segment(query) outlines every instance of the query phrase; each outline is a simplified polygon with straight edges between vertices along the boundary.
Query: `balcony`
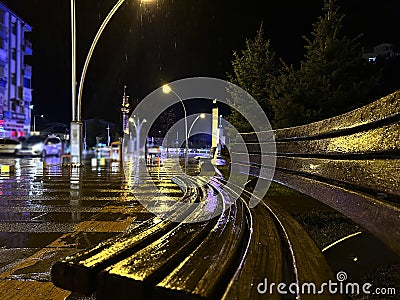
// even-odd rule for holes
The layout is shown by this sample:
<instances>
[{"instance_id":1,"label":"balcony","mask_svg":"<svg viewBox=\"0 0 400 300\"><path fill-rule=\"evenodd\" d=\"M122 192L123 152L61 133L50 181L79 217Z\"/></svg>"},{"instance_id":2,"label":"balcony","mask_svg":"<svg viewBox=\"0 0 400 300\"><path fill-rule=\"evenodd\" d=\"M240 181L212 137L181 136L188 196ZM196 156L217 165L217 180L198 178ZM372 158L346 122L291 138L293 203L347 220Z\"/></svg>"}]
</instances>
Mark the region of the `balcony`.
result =
<instances>
[{"instance_id":1,"label":"balcony","mask_svg":"<svg viewBox=\"0 0 400 300\"><path fill-rule=\"evenodd\" d=\"M28 78L32 78L32 66L25 64L24 67L24 76Z\"/></svg>"},{"instance_id":2,"label":"balcony","mask_svg":"<svg viewBox=\"0 0 400 300\"><path fill-rule=\"evenodd\" d=\"M23 87L23 100L28 101L32 101L32 90L31 88L27 88Z\"/></svg>"},{"instance_id":3,"label":"balcony","mask_svg":"<svg viewBox=\"0 0 400 300\"><path fill-rule=\"evenodd\" d=\"M20 86L18 88L18 98L27 101L31 101L32 99L32 89Z\"/></svg>"},{"instance_id":4,"label":"balcony","mask_svg":"<svg viewBox=\"0 0 400 300\"><path fill-rule=\"evenodd\" d=\"M28 55L32 55L33 51L32 50L32 43L29 41L25 40L25 53L23 54Z\"/></svg>"}]
</instances>

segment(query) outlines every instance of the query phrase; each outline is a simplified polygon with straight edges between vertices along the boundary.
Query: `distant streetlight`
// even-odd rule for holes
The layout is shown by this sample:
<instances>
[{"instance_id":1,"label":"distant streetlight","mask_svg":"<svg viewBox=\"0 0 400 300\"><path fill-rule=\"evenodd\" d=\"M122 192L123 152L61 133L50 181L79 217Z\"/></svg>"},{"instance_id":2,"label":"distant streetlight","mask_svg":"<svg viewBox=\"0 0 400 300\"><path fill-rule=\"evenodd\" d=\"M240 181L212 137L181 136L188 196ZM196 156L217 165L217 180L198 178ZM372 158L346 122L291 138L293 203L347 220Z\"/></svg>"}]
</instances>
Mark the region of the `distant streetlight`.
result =
<instances>
[{"instance_id":1,"label":"distant streetlight","mask_svg":"<svg viewBox=\"0 0 400 300\"><path fill-rule=\"evenodd\" d=\"M84 81L88 66L94 50L102 33L112 17L125 0L119 0L110 11L99 28L88 52L82 72L79 85L78 96L76 92L77 83L76 72L76 19L75 0L71 0L71 25L72 41L71 45L72 53L72 104L72 120L70 125L71 127L71 163L77 166L80 166L82 162L82 132L81 109L81 103ZM141 2L149 2L152 0L141 0Z\"/></svg>"},{"instance_id":2,"label":"distant streetlight","mask_svg":"<svg viewBox=\"0 0 400 300\"><path fill-rule=\"evenodd\" d=\"M162 88L163 93L167 94L171 92L175 94L176 96L180 101L182 105L184 112L185 130L185 169L188 162L188 132L187 115L186 108L183 101L179 95L173 90L171 88L168 84L164 84Z\"/></svg>"},{"instance_id":3,"label":"distant streetlight","mask_svg":"<svg viewBox=\"0 0 400 300\"><path fill-rule=\"evenodd\" d=\"M106 129L107 129L107 146L110 146L110 129L109 124Z\"/></svg>"},{"instance_id":4,"label":"distant streetlight","mask_svg":"<svg viewBox=\"0 0 400 300\"><path fill-rule=\"evenodd\" d=\"M201 114L197 116L191 125L191 127L189 128L188 135L188 139L190 136L190 134L193 127L196 122L199 118L203 119L205 118L205 114L203 113L201 113Z\"/></svg>"},{"instance_id":5,"label":"distant streetlight","mask_svg":"<svg viewBox=\"0 0 400 300\"><path fill-rule=\"evenodd\" d=\"M42 115L34 115L33 130L36 134L36 117L44 118L44 117L43 113Z\"/></svg>"},{"instance_id":6,"label":"distant streetlight","mask_svg":"<svg viewBox=\"0 0 400 300\"><path fill-rule=\"evenodd\" d=\"M136 117L135 115L133 119L132 117L129 118L129 122L132 123L133 123L134 126L136 131L136 148L138 158L140 155L140 133L142 125L148 121L145 119L143 119L140 123L140 120L138 116L136 120L134 118Z\"/></svg>"}]
</instances>

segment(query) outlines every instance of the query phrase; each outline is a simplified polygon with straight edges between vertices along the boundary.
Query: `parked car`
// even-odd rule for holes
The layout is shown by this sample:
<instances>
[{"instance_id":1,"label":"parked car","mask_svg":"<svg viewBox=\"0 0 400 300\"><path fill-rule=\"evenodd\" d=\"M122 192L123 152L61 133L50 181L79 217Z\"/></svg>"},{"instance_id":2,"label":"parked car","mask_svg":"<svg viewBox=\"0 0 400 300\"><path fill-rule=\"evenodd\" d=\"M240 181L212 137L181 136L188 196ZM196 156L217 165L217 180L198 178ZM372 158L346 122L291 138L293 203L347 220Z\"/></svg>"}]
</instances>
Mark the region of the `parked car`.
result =
<instances>
[{"instance_id":1,"label":"parked car","mask_svg":"<svg viewBox=\"0 0 400 300\"><path fill-rule=\"evenodd\" d=\"M17 150L19 150L21 147L21 143L18 141L13 139L7 138L0 138L0 153L7 154L15 154Z\"/></svg>"},{"instance_id":2,"label":"parked car","mask_svg":"<svg viewBox=\"0 0 400 300\"><path fill-rule=\"evenodd\" d=\"M44 148L44 143L45 137L41 136L34 136L36 135L28 137L25 141L22 141L21 146L21 148L17 150L16 154L19 156L41 156Z\"/></svg>"},{"instance_id":3,"label":"parked car","mask_svg":"<svg viewBox=\"0 0 400 300\"><path fill-rule=\"evenodd\" d=\"M52 155L61 156L62 150L62 143L61 139L57 136L53 135L49 135L44 141L44 145L43 149L42 154L43 157Z\"/></svg>"}]
</instances>

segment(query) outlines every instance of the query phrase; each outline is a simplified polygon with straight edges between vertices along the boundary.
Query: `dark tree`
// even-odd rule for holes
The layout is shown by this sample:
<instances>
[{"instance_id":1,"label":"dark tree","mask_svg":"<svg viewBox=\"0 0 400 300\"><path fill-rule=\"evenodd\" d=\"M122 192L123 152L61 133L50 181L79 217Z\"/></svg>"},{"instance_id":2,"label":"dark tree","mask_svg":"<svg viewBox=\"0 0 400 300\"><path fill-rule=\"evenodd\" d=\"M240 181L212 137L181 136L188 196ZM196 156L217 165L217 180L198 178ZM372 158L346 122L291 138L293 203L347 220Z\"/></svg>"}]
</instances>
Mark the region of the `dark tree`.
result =
<instances>
[{"instance_id":1,"label":"dark tree","mask_svg":"<svg viewBox=\"0 0 400 300\"><path fill-rule=\"evenodd\" d=\"M266 114L268 118L272 118L272 108L268 100L270 81L276 74L278 65L275 53L271 48L269 40L265 40L263 36L264 33L262 24L254 39L246 40L246 48L239 53L235 51L233 54L235 59L232 61L233 73L228 75L229 81L237 85L249 93L260 105ZM251 131L252 129L250 125L238 111L233 109L227 120L232 123L236 129L242 132ZM230 102L241 111L245 111L247 107L239 107L237 99L241 96L233 93Z\"/></svg>"},{"instance_id":2,"label":"dark tree","mask_svg":"<svg viewBox=\"0 0 400 300\"><path fill-rule=\"evenodd\" d=\"M339 13L339 8L336 4L336 0L325 0L323 8L324 15L320 16L318 20L314 25L314 29L310 38L304 37L306 41L306 53L298 71L291 67L286 67L282 73L276 78L270 95L272 107L275 114L274 125L281 127L292 126L307 123L340 114L355 108L369 101L368 96L378 83L378 76L373 75L366 61L360 56L357 38L351 39L341 34L344 15Z\"/></svg>"}]
</instances>

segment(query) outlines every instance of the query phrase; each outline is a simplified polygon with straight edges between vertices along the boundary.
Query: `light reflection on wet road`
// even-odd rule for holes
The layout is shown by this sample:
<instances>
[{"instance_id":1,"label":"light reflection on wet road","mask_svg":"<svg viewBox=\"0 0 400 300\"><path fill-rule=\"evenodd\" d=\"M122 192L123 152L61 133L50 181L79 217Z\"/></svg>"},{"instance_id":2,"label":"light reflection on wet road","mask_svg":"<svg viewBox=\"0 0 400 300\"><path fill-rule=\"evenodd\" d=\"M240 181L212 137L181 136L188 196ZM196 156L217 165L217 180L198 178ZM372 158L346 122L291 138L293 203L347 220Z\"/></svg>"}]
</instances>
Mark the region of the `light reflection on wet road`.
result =
<instances>
[{"instance_id":1,"label":"light reflection on wet road","mask_svg":"<svg viewBox=\"0 0 400 300\"><path fill-rule=\"evenodd\" d=\"M4 173L0 174L0 298L4 299L11 295L15 295L15 299L19 299L24 290L33 289L32 284L36 284L35 288L41 292L37 294L37 299L63 299L70 293L54 287L50 280L50 268L54 261L71 254L121 232L130 226L149 218L153 215L146 211L135 198L124 177L121 164L114 162L102 167L91 167L89 159L82 168L73 168L61 165L61 159L56 157L47 157L44 165L40 158L18 158L1 156L0 165L15 165L15 171L8 174ZM165 179L165 189L178 196L182 193L178 187ZM31 284L25 284L20 280L29 280Z\"/></svg>"}]
</instances>

